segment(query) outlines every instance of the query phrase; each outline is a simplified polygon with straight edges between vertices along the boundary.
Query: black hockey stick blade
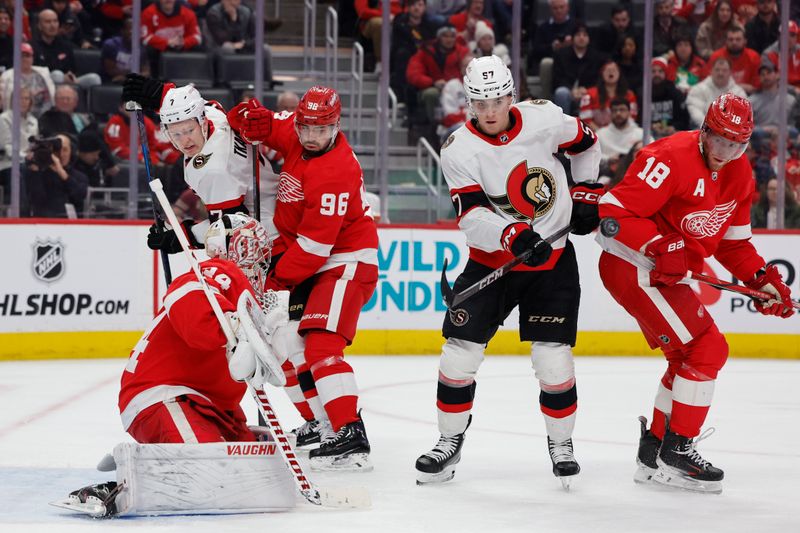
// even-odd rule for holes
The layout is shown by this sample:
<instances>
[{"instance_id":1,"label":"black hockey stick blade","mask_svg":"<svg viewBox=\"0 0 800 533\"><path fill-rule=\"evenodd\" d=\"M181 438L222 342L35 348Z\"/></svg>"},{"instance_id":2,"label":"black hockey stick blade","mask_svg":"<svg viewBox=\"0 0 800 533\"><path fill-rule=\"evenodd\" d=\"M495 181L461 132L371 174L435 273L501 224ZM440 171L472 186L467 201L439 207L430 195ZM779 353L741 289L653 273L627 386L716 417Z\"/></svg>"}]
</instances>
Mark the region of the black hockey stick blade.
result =
<instances>
[{"instance_id":1,"label":"black hockey stick blade","mask_svg":"<svg viewBox=\"0 0 800 533\"><path fill-rule=\"evenodd\" d=\"M443 268L441 275L440 288L442 297L447 308L451 308L452 304L455 294L448 281L446 275L448 264L447 258L444 259Z\"/></svg>"}]
</instances>

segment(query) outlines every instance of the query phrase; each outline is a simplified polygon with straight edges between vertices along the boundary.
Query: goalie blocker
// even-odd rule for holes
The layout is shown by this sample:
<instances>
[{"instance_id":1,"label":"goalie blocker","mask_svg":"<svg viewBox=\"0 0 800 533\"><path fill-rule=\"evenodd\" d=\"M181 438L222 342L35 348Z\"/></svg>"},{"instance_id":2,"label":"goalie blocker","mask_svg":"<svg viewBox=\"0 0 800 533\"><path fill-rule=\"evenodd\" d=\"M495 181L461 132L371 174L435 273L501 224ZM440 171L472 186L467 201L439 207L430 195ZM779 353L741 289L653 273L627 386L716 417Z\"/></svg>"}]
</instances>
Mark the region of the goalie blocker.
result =
<instances>
[{"instance_id":1,"label":"goalie blocker","mask_svg":"<svg viewBox=\"0 0 800 533\"><path fill-rule=\"evenodd\" d=\"M129 516L144 516L168 514L228 514L284 511L295 507L296 499L294 483L274 442L221 442L198 444L149 444L121 443L114 448L113 455L117 473L116 482L90 486L74 491L67 498L50 503L55 506L87 514L94 517Z\"/></svg>"}]
</instances>

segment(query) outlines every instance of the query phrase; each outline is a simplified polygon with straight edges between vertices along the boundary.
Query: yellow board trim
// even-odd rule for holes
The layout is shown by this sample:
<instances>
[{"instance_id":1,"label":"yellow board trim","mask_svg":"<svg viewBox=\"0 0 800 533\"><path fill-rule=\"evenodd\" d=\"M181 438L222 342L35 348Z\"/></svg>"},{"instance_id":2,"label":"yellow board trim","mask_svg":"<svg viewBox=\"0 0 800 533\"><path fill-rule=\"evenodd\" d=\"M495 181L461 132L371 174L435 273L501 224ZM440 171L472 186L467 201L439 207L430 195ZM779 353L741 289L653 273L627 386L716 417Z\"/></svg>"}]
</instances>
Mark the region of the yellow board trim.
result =
<instances>
[{"instance_id":1,"label":"yellow board trim","mask_svg":"<svg viewBox=\"0 0 800 533\"><path fill-rule=\"evenodd\" d=\"M141 331L114 331L110 332L72 332L0 333L0 361L88 358L128 357L132 348L141 336ZM394 355L409 354L414 355L439 354L443 340L439 331L421 330L364 330L358 332L354 343L345 352L351 355L379 354ZM726 335L732 357L740 357L774 359L800 359L800 335L786 334L753 334L731 333ZM578 355L604 355L627 356L660 355L659 351L650 350L640 332L606 332L584 331L579 333L574 353ZM486 354L511 354L528 355L530 350L529 343L520 342L516 331L500 331L489 344Z\"/></svg>"}]
</instances>

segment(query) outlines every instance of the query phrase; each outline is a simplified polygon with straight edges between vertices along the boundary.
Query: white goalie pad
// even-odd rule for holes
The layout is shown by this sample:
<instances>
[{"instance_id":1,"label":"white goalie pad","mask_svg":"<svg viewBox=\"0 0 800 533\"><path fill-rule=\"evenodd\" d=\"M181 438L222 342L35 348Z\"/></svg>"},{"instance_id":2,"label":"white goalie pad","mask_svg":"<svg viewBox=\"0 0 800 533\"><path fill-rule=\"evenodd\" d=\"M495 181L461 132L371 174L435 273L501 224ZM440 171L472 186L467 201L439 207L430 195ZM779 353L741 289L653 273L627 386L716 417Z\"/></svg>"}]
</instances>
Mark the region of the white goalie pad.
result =
<instances>
[{"instance_id":1,"label":"white goalie pad","mask_svg":"<svg viewBox=\"0 0 800 533\"><path fill-rule=\"evenodd\" d=\"M270 345L269 333L276 327L269 324L265 314L251 293L245 291L240 296L237 305L237 313L240 325L240 334L244 335L256 353L258 362L266 366L269 374L268 381L273 385L283 387L286 383L286 379L281 366L282 362L276 356Z\"/></svg>"},{"instance_id":2,"label":"white goalie pad","mask_svg":"<svg viewBox=\"0 0 800 533\"><path fill-rule=\"evenodd\" d=\"M125 485L115 500L120 516L174 514L225 514L285 511L296 506L296 492L293 480L274 442L221 442L198 444L149 444L121 443L114 448L114 457L117 467L117 483Z\"/></svg>"}]
</instances>

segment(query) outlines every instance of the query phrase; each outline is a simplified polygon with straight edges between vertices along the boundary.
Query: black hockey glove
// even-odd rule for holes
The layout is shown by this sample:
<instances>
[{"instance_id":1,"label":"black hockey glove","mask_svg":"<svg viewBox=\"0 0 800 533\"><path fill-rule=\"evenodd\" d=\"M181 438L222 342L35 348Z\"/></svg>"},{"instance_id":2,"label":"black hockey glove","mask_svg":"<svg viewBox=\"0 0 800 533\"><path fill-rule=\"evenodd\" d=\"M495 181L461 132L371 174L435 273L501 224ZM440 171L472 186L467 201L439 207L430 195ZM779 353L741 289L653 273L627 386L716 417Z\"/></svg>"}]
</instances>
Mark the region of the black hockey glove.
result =
<instances>
[{"instance_id":1,"label":"black hockey glove","mask_svg":"<svg viewBox=\"0 0 800 533\"><path fill-rule=\"evenodd\" d=\"M503 231L502 242L505 249L518 257L529 250L533 250L531 254L524 262L525 265L532 267L539 266L547 262L552 253L552 249L551 245L543 240L539 234L535 232L525 223L518 223L507 226Z\"/></svg>"},{"instance_id":2,"label":"black hockey glove","mask_svg":"<svg viewBox=\"0 0 800 533\"><path fill-rule=\"evenodd\" d=\"M122 98L123 102L134 101L140 104L143 108L155 111L160 108L164 85L161 81L143 76L133 73L129 73L126 78L123 84Z\"/></svg>"},{"instance_id":3,"label":"black hockey glove","mask_svg":"<svg viewBox=\"0 0 800 533\"><path fill-rule=\"evenodd\" d=\"M579 183L571 188L571 195L573 203L571 218L572 232L577 235L585 235L590 233L598 227L600 220L598 210L598 203L605 189L603 185L598 183Z\"/></svg>"},{"instance_id":4,"label":"black hockey glove","mask_svg":"<svg viewBox=\"0 0 800 533\"><path fill-rule=\"evenodd\" d=\"M182 249L180 242L174 230L162 228L158 223L154 223L150 228L147 240L147 247L153 250L162 250L169 254L181 253ZM186 220L181 223L182 230L188 237L190 245L197 248L201 247L192 234L191 229L195 223L190 220Z\"/></svg>"}]
</instances>

